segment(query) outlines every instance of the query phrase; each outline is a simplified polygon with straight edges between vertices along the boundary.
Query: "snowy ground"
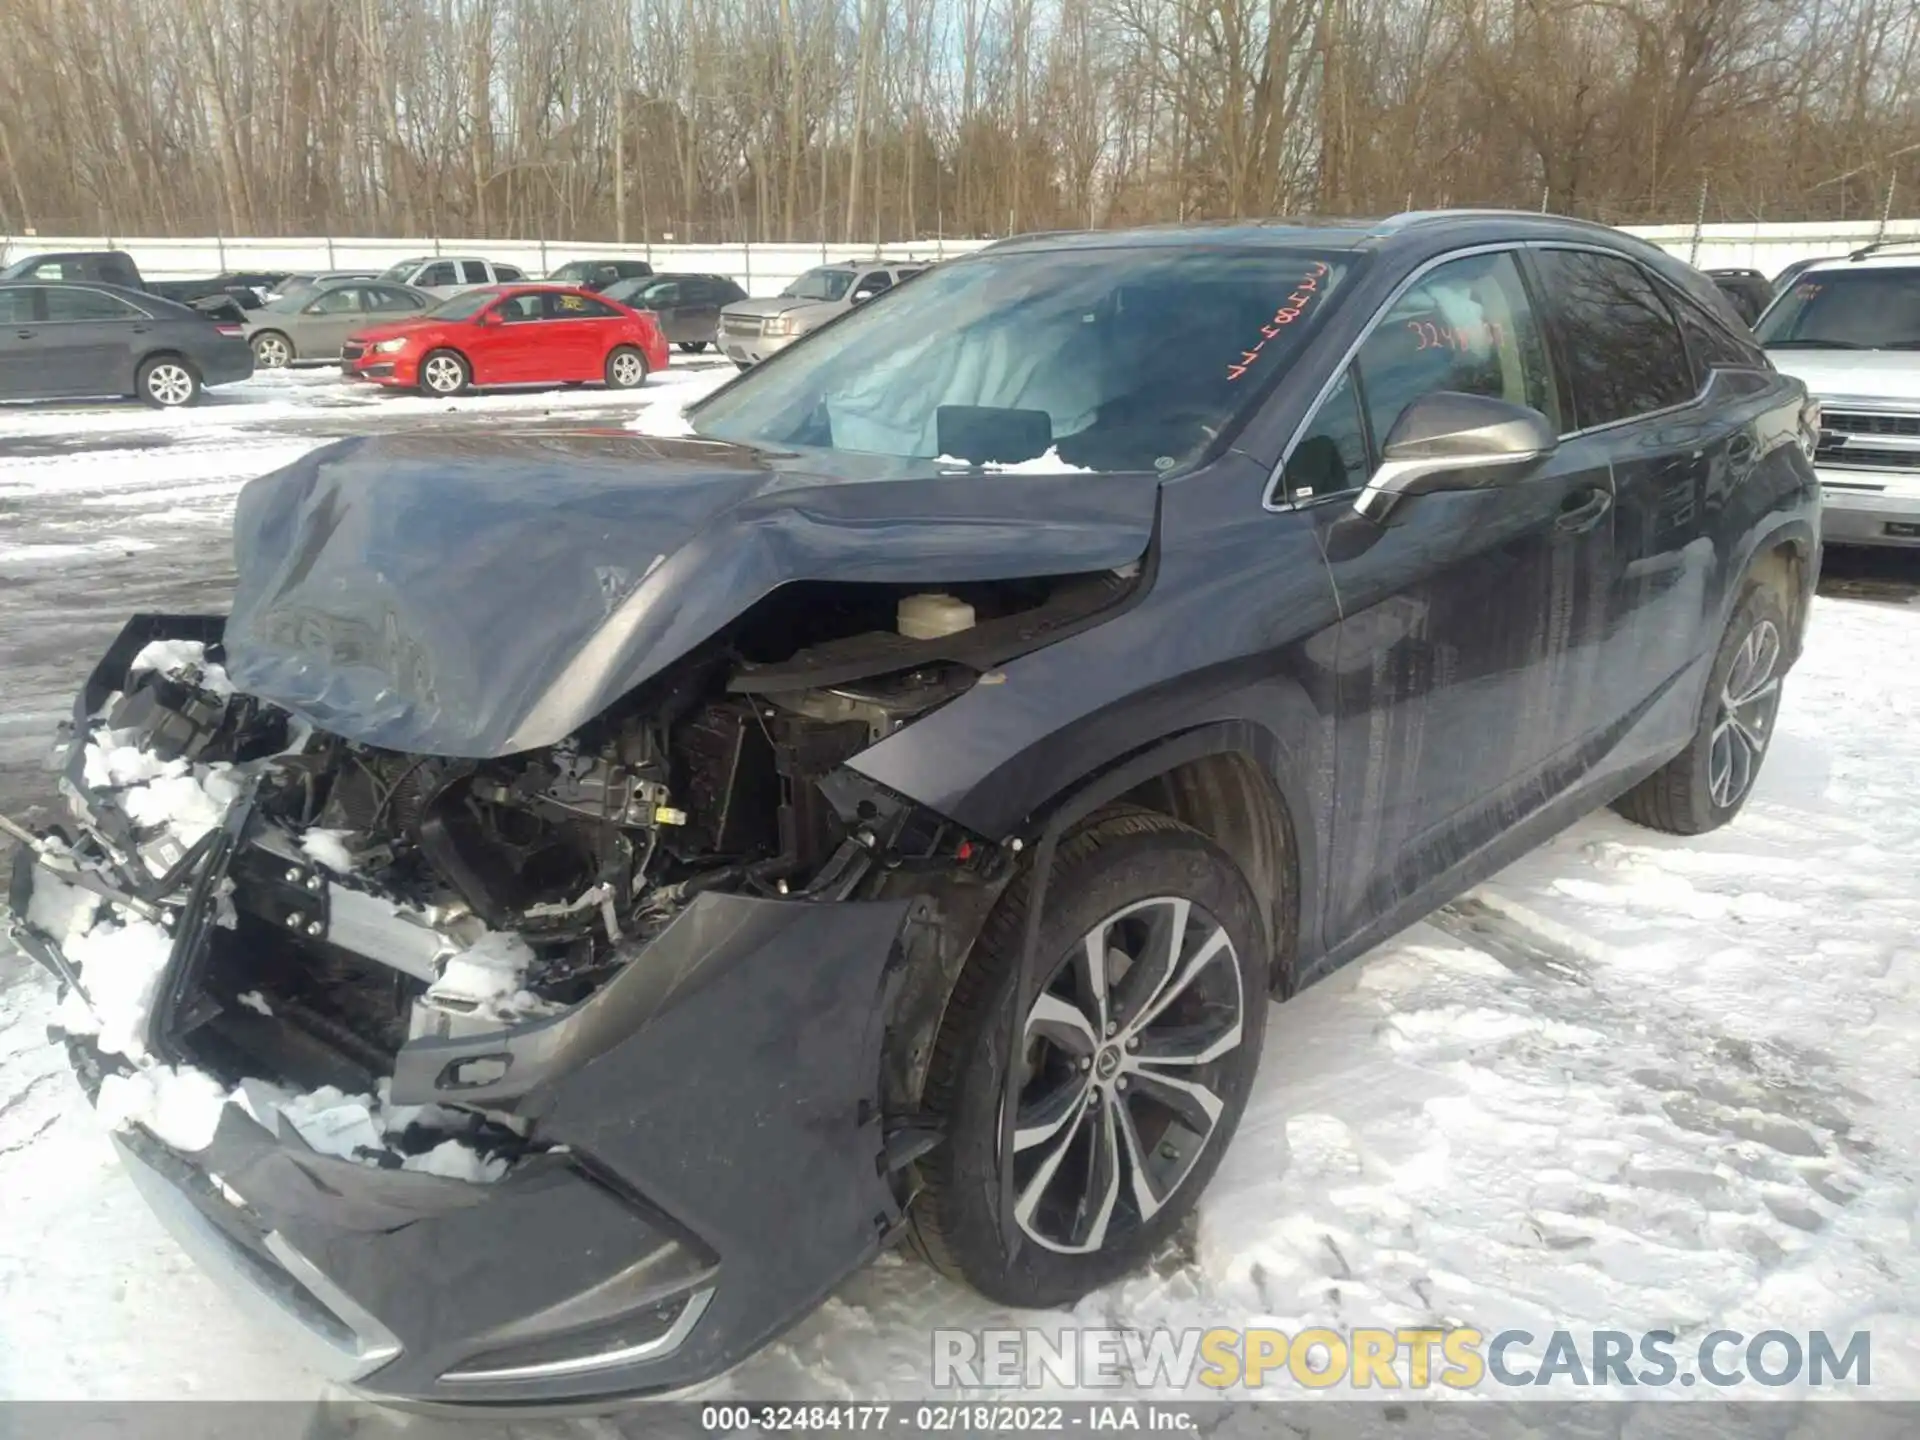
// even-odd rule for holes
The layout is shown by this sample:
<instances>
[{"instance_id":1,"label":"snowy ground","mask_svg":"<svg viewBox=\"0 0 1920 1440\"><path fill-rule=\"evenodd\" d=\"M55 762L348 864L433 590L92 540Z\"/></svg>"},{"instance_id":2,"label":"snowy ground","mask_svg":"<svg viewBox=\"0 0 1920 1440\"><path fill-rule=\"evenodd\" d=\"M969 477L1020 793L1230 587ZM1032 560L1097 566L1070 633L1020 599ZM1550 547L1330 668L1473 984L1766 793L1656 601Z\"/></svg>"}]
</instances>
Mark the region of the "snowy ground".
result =
<instances>
[{"instance_id":1,"label":"snowy ground","mask_svg":"<svg viewBox=\"0 0 1920 1440\"><path fill-rule=\"evenodd\" d=\"M1475 1325L1483 1329L1871 1330L1874 1398L1920 1398L1920 1268L1914 1184L1920 1165L1920 814L1912 778L1920 769L1920 675L1907 663L1920 623L1910 561L1845 561L1815 620L1758 793L1730 831L1683 843L1598 815L1269 1017L1266 1061L1250 1111L1190 1233L1151 1270L1084 1301L1076 1315L1005 1315L907 1259L886 1258L720 1386L717 1395L840 1398L925 1396L933 1326ZM446 405L375 396L320 373L263 377L247 398L174 417L127 409L0 413L0 811L28 811L50 788L31 763L96 653L130 608L217 606L229 579L224 524L239 483L338 432L507 418L669 427L677 405L731 371L680 366L631 398L590 391L492 397ZM20 957L0 955L0 1398L310 1397L319 1384L177 1251L117 1170L104 1135L42 1035L52 990Z\"/></svg>"}]
</instances>

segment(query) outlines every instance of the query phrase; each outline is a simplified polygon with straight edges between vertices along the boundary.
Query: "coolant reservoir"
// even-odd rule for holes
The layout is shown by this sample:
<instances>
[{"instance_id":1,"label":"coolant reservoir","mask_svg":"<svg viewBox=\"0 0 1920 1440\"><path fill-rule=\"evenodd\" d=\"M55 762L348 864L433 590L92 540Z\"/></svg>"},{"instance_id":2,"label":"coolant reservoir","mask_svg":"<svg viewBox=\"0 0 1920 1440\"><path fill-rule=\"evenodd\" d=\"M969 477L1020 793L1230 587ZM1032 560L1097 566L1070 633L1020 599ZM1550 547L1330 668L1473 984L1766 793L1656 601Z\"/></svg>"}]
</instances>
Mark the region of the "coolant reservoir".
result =
<instances>
[{"instance_id":1,"label":"coolant reservoir","mask_svg":"<svg viewBox=\"0 0 1920 1440\"><path fill-rule=\"evenodd\" d=\"M903 597L898 603L897 628L899 633L908 638L922 640L946 636L971 628L975 623L975 612L971 605L945 593L922 593Z\"/></svg>"}]
</instances>

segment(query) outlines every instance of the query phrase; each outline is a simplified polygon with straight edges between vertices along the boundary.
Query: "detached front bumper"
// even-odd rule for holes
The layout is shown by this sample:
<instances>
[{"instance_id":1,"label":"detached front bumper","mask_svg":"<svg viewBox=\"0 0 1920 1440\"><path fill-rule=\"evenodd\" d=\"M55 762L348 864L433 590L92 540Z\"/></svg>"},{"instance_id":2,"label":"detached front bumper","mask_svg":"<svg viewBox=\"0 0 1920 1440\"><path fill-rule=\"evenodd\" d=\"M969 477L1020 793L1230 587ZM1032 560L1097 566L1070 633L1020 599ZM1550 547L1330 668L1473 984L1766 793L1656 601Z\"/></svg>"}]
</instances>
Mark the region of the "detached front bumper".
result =
<instances>
[{"instance_id":1,"label":"detached front bumper","mask_svg":"<svg viewBox=\"0 0 1920 1440\"><path fill-rule=\"evenodd\" d=\"M480 1184L316 1153L289 1130L277 1135L230 1102L207 1148L182 1154L139 1128L119 1138L130 1175L186 1249L302 1340L318 1369L380 1400L447 1405L561 1404L676 1391L723 1373L806 1313L879 1248L900 1214L884 1172L879 1090L883 987L906 914L907 901L821 903L702 893L588 1000L544 1019L456 1038L420 1037L401 1046L391 1084L395 1104L448 1104L513 1117L536 1148L495 1184ZM214 850L194 884L161 992L169 995L211 941L194 917L248 843L244 829L234 851ZM22 862L9 901L27 951L65 977L64 957L24 921L39 866ZM119 1060L71 1038L76 1068L90 1092ZM193 1020L176 1025L190 1049ZM155 1015L157 1049L168 1018Z\"/></svg>"}]
</instances>

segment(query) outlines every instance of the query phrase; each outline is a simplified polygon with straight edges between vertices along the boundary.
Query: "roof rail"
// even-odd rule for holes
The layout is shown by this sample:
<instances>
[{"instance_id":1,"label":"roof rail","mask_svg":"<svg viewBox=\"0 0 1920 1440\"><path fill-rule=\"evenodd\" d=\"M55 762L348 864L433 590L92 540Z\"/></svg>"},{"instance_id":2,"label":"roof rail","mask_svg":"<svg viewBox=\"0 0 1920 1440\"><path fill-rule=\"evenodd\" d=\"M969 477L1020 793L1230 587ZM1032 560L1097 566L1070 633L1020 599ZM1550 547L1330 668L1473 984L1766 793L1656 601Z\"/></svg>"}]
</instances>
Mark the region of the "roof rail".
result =
<instances>
[{"instance_id":1,"label":"roof rail","mask_svg":"<svg viewBox=\"0 0 1920 1440\"><path fill-rule=\"evenodd\" d=\"M1857 261L1888 250L1912 248L1920 250L1920 237L1910 237L1876 241L1850 252L1847 257L1851 261Z\"/></svg>"}]
</instances>

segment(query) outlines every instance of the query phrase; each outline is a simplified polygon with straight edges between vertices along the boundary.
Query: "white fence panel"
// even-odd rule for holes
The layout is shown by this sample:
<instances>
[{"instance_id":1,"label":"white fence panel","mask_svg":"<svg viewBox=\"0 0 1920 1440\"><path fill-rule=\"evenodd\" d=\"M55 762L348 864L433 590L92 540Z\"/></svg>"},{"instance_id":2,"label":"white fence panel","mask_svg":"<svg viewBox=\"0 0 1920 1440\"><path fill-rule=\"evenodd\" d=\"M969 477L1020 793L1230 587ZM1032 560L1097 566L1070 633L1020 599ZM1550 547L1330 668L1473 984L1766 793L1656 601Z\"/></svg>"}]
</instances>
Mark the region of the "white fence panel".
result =
<instances>
[{"instance_id":1,"label":"white fence panel","mask_svg":"<svg viewBox=\"0 0 1920 1440\"><path fill-rule=\"evenodd\" d=\"M573 259L634 258L647 260L656 270L724 274L755 294L773 294L810 268L825 263L883 258L936 260L978 249L987 241L928 241L909 244L756 244L710 245L658 244L626 245L444 238L436 240L310 237L161 239L90 236L0 237L0 265L34 254L111 248L128 251L148 279L192 278L229 271L385 268L413 257L441 254L478 256L521 267L529 276L542 276Z\"/></svg>"},{"instance_id":2,"label":"white fence panel","mask_svg":"<svg viewBox=\"0 0 1920 1440\"><path fill-rule=\"evenodd\" d=\"M870 245L753 243L726 245L646 244L624 246L573 242L303 237L281 238L0 237L0 265L35 253L112 248L130 251L144 274L153 279L189 278L234 270L382 269L411 257L435 254L477 255L518 266L534 277L544 275L570 260L607 257L645 258L657 270L727 274L753 294L772 294L815 265L880 258L936 260L977 250L990 241L956 240ZM1689 224L1624 228L1703 268L1747 266L1772 275L1794 260L1842 254L1880 238L1920 240L1920 218L1880 224L1876 221L1731 224L1709 224L1698 232Z\"/></svg>"}]
</instances>

